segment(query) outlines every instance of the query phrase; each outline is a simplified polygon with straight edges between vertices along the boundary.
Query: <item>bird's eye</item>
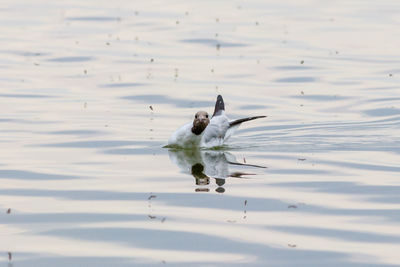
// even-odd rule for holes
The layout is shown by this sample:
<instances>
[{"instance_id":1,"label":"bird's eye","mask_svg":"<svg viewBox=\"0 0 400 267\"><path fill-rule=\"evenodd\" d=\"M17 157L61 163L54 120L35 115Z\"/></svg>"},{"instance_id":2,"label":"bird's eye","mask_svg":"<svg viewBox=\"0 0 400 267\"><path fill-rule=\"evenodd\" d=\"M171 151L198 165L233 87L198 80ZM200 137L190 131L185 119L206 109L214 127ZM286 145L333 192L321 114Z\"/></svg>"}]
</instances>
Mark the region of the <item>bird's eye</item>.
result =
<instances>
[{"instance_id":1,"label":"bird's eye","mask_svg":"<svg viewBox=\"0 0 400 267\"><path fill-rule=\"evenodd\" d=\"M207 118L210 116L207 114L206 117Z\"/></svg>"},{"instance_id":2,"label":"bird's eye","mask_svg":"<svg viewBox=\"0 0 400 267\"><path fill-rule=\"evenodd\" d=\"M198 115L195 115L195 119L199 118L198 117Z\"/></svg>"}]
</instances>

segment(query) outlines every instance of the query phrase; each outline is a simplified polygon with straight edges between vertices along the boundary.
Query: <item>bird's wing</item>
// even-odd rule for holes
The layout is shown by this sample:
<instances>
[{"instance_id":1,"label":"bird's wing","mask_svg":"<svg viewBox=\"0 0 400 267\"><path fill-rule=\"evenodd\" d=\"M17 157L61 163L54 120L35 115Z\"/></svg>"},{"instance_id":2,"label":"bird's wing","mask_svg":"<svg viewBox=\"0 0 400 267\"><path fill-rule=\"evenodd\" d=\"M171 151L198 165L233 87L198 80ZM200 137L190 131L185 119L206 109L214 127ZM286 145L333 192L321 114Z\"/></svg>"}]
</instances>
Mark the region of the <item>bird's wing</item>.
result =
<instances>
[{"instance_id":1,"label":"bird's wing","mask_svg":"<svg viewBox=\"0 0 400 267\"><path fill-rule=\"evenodd\" d=\"M225 107L223 99L221 95L218 95L217 98L214 111L213 116L214 118L214 116L218 116L222 114L225 109Z\"/></svg>"},{"instance_id":2,"label":"bird's wing","mask_svg":"<svg viewBox=\"0 0 400 267\"><path fill-rule=\"evenodd\" d=\"M229 127L233 127L234 126L239 125L244 122L253 120L255 119L264 118L267 116L252 116L254 117L250 117L239 119L232 121L229 122Z\"/></svg>"},{"instance_id":3,"label":"bird's wing","mask_svg":"<svg viewBox=\"0 0 400 267\"><path fill-rule=\"evenodd\" d=\"M205 130L202 138L202 142L204 146L208 147L219 146L223 144L224 138L229 127L229 122L227 117L225 116L223 110L221 114L221 115L214 116L211 120L210 123Z\"/></svg>"},{"instance_id":4,"label":"bird's wing","mask_svg":"<svg viewBox=\"0 0 400 267\"><path fill-rule=\"evenodd\" d=\"M237 125L229 126L226 132L224 137L224 141L228 140L236 131L239 128L240 124L235 124Z\"/></svg>"},{"instance_id":5,"label":"bird's wing","mask_svg":"<svg viewBox=\"0 0 400 267\"><path fill-rule=\"evenodd\" d=\"M250 121L255 119L267 117L265 116L252 116L254 117L250 117L239 119L232 121L229 122L229 126L225 135L224 139L225 141L230 138L243 122Z\"/></svg>"},{"instance_id":6,"label":"bird's wing","mask_svg":"<svg viewBox=\"0 0 400 267\"><path fill-rule=\"evenodd\" d=\"M207 147L214 146L219 146L231 136L240 125L241 123L252 120L267 117L265 116L257 116L244 118L232 121L229 121L225 114L225 107L223 99L221 95L218 95L215 105L214 113L209 125L208 125L202 138L202 144Z\"/></svg>"}]
</instances>

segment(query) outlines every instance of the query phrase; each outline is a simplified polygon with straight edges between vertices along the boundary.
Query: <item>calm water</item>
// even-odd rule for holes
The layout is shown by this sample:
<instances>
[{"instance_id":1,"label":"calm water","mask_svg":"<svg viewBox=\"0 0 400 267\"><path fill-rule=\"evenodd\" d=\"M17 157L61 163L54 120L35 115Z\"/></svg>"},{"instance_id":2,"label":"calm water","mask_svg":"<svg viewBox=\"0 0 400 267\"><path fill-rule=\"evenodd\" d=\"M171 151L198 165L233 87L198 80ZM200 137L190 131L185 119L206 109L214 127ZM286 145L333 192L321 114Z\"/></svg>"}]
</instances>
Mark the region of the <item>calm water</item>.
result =
<instances>
[{"instance_id":1,"label":"calm water","mask_svg":"<svg viewBox=\"0 0 400 267\"><path fill-rule=\"evenodd\" d=\"M364 266L400 265L400 54L400 3L396 1L248 1L34 1L18 1L0 2L0 78L1 124L0 141L2 150L0 164L0 266L71 266L194 265L219 266L223 265ZM217 93L224 96L227 113L232 119L253 115L268 115L266 119L256 120L243 125L225 151L172 151L162 148L173 131L191 119L197 110L212 112Z\"/></svg>"}]
</instances>

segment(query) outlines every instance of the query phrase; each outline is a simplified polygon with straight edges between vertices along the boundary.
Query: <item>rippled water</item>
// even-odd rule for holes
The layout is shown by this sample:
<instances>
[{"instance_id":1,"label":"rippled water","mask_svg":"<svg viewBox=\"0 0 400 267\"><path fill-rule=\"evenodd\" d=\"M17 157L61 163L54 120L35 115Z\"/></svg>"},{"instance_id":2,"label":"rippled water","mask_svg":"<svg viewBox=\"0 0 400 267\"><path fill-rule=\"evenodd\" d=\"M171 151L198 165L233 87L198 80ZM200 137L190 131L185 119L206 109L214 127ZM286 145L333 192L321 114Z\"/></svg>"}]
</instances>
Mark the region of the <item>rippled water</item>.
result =
<instances>
[{"instance_id":1,"label":"rippled water","mask_svg":"<svg viewBox=\"0 0 400 267\"><path fill-rule=\"evenodd\" d=\"M0 141L2 149L0 165L0 241L1 261L8 266L127 266L146 264L193 265L218 266L222 265L365 266L399 265L400 231L400 105L399 77L400 5L398 1L279 1L144 1L19 1L0 4L0 99L2 107ZM225 151L169 151L163 148L169 136L177 127L191 120L197 109L212 112L217 93L224 96L227 113L233 120L244 116L267 115L266 119L255 120L242 126Z\"/></svg>"}]
</instances>

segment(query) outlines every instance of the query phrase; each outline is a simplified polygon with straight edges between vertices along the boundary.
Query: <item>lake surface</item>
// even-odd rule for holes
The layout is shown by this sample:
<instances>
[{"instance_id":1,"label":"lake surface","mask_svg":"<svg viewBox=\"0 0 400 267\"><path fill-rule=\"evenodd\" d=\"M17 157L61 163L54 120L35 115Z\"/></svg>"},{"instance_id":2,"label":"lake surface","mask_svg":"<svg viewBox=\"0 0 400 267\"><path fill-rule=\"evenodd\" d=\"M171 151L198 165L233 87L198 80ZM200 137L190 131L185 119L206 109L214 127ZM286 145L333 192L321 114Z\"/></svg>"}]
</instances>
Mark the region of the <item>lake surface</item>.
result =
<instances>
[{"instance_id":1,"label":"lake surface","mask_svg":"<svg viewBox=\"0 0 400 267\"><path fill-rule=\"evenodd\" d=\"M27 1L17 0L0 3L0 101L1 105L0 216L0 266L131 266L135 265L212 266L250 265L259 266L400 266L400 2L396 1L173 1ZM243 124L224 151L170 151L163 147L174 130L192 119L197 110L212 112L217 94L223 94L227 113L231 119L260 115L268 117Z\"/></svg>"}]
</instances>

